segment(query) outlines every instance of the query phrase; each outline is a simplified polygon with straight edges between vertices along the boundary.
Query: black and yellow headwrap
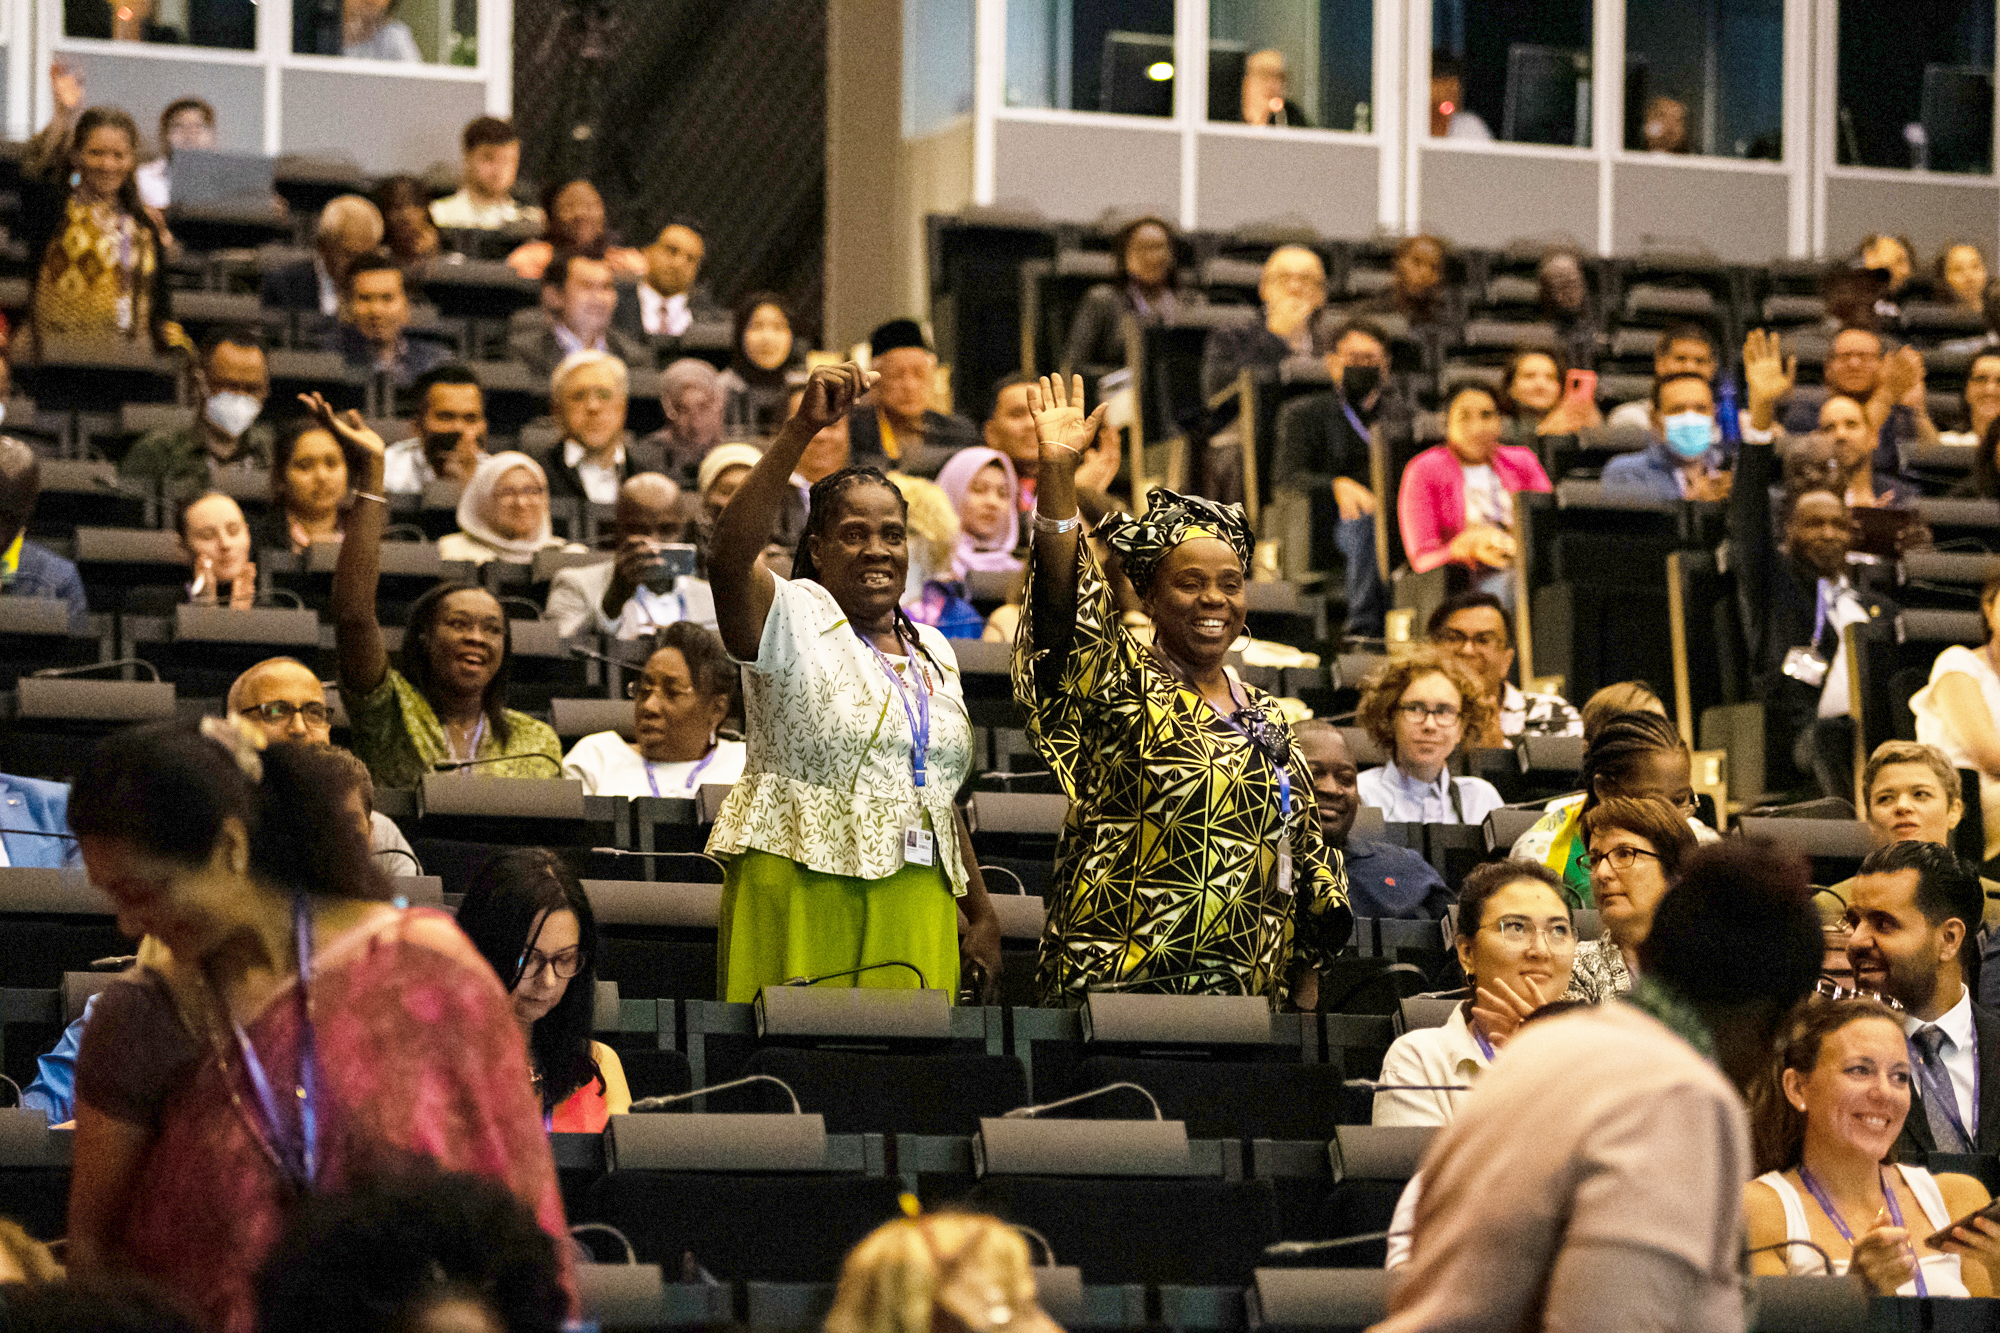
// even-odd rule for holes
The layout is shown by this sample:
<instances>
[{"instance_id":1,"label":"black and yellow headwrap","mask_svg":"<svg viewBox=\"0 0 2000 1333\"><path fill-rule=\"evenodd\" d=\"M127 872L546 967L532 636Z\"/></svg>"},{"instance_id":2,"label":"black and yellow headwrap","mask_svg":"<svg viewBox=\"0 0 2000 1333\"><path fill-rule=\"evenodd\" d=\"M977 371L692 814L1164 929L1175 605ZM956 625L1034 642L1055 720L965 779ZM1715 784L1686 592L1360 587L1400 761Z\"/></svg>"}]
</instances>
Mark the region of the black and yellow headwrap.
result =
<instances>
[{"instance_id":1,"label":"black and yellow headwrap","mask_svg":"<svg viewBox=\"0 0 2000 1333\"><path fill-rule=\"evenodd\" d=\"M1248 573L1254 552L1254 535L1241 505L1222 504L1199 497L1180 495L1163 487L1151 492L1145 517L1136 519L1120 514L1108 518L1097 530L1121 556L1124 573L1141 596L1148 590L1157 567L1174 548L1193 538L1212 537L1231 545Z\"/></svg>"}]
</instances>

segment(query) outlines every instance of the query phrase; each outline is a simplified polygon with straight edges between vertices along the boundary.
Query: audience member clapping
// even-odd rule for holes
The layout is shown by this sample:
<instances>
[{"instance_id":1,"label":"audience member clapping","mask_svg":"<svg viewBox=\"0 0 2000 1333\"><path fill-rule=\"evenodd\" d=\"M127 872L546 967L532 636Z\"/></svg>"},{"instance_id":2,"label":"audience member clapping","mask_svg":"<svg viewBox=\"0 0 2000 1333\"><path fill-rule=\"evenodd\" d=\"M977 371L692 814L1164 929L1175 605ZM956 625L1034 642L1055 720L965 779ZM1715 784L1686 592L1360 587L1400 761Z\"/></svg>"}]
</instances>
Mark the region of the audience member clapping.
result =
<instances>
[{"instance_id":1,"label":"audience member clapping","mask_svg":"<svg viewBox=\"0 0 2000 1333\"><path fill-rule=\"evenodd\" d=\"M1653 914L1681 865L1698 845L1684 811L1656 797L1633 798L1615 797L1595 805L1582 819L1592 896L1599 909L1604 934L1578 946L1566 998L1602 1002L1630 990L1639 969L1639 950L1650 930Z\"/></svg>"},{"instance_id":2,"label":"audience member clapping","mask_svg":"<svg viewBox=\"0 0 2000 1333\"><path fill-rule=\"evenodd\" d=\"M1485 733L1491 708L1479 683L1455 657L1425 647L1380 667L1365 683L1357 721L1390 757L1386 764L1359 774L1360 802L1382 810L1384 821L1478 825L1504 800L1486 779L1449 775L1446 765L1466 736Z\"/></svg>"},{"instance_id":3,"label":"audience member clapping","mask_svg":"<svg viewBox=\"0 0 2000 1333\"><path fill-rule=\"evenodd\" d=\"M652 365L651 356L640 342L611 325L618 299L612 264L602 256L579 252L559 252L542 272L542 304L547 320L529 320L510 334L508 354L538 376L548 376L567 358L583 351L607 352L629 366Z\"/></svg>"},{"instance_id":4,"label":"audience member clapping","mask_svg":"<svg viewBox=\"0 0 2000 1333\"><path fill-rule=\"evenodd\" d=\"M432 221L440 228L475 230L497 230L542 226L541 209L519 203L512 197L520 162L520 139L510 120L482 115L467 123L461 135L462 161L460 190L429 205Z\"/></svg>"},{"instance_id":5,"label":"audience member clapping","mask_svg":"<svg viewBox=\"0 0 2000 1333\"><path fill-rule=\"evenodd\" d=\"M870 370L879 376L870 394L849 413L848 434L852 462L925 478L934 478L943 464L960 449L980 442L977 429L963 417L938 411L933 407L938 360L921 326L912 319L894 319L877 327L870 335Z\"/></svg>"},{"instance_id":6,"label":"audience member clapping","mask_svg":"<svg viewBox=\"0 0 2000 1333\"><path fill-rule=\"evenodd\" d=\"M796 335L793 319L783 299L773 292L754 292L739 303L734 316L733 344L729 365L717 380L725 395L724 418L726 427L740 434L768 435L784 420L791 390L802 377L807 343Z\"/></svg>"},{"instance_id":7,"label":"audience member clapping","mask_svg":"<svg viewBox=\"0 0 2000 1333\"><path fill-rule=\"evenodd\" d=\"M1940 253L1936 263L1936 285L1939 297L1967 311L1983 312L1989 271L1978 246L1965 242L1948 244Z\"/></svg>"},{"instance_id":8,"label":"audience member clapping","mask_svg":"<svg viewBox=\"0 0 2000 1333\"><path fill-rule=\"evenodd\" d=\"M985 622L968 599L962 574L956 565L964 533L947 495L937 483L893 472L889 478L903 496L907 509L906 534L909 556L902 608L912 622L937 628L947 639L981 637Z\"/></svg>"},{"instance_id":9,"label":"audience member clapping","mask_svg":"<svg viewBox=\"0 0 2000 1333\"><path fill-rule=\"evenodd\" d=\"M429 213L427 192L417 177L399 173L382 179L373 191L373 200L384 220L383 247L404 273L406 282L414 286L427 266L443 251L441 237Z\"/></svg>"},{"instance_id":10,"label":"audience member clapping","mask_svg":"<svg viewBox=\"0 0 2000 1333\"><path fill-rule=\"evenodd\" d=\"M1584 817L1600 802L1614 798L1662 800L1680 811L1698 840L1713 841L1718 835L1694 818L1697 807L1691 783L1691 755L1687 745L1663 712L1635 711L1608 717L1587 744L1581 769L1582 793L1551 802L1544 817L1517 839L1511 852L1516 859L1533 860L1555 870L1586 905L1592 890Z\"/></svg>"},{"instance_id":11,"label":"audience member clapping","mask_svg":"<svg viewBox=\"0 0 2000 1333\"><path fill-rule=\"evenodd\" d=\"M1358 783L1359 771L1340 729L1315 717L1293 727L1298 746L1308 760L1322 835L1328 847L1344 853L1350 906L1357 917L1434 920L1442 917L1454 898L1439 873L1420 855L1394 844L1353 836L1352 829L1361 804Z\"/></svg>"},{"instance_id":12,"label":"audience member clapping","mask_svg":"<svg viewBox=\"0 0 2000 1333\"><path fill-rule=\"evenodd\" d=\"M545 460L551 496L604 505L614 503L620 486L627 477L641 471L656 471L641 454L626 430L629 374L624 361L605 351L581 350L566 355L550 375L551 397L562 440Z\"/></svg>"},{"instance_id":13,"label":"audience member clapping","mask_svg":"<svg viewBox=\"0 0 2000 1333\"><path fill-rule=\"evenodd\" d=\"M1602 687L1585 702L1580 711L1583 735L1587 746L1594 742L1597 735L1611 718L1623 712L1652 712L1664 718L1668 715L1664 703L1650 685L1642 681L1625 681Z\"/></svg>"},{"instance_id":14,"label":"audience member clapping","mask_svg":"<svg viewBox=\"0 0 2000 1333\"><path fill-rule=\"evenodd\" d=\"M732 786L744 770L745 743L720 738L718 731L733 709L738 673L716 633L699 625L683 621L663 628L642 673L627 686L634 703L635 744L611 730L581 738L564 759L564 775L580 779L588 795L652 796L694 799L702 785Z\"/></svg>"},{"instance_id":15,"label":"audience member clapping","mask_svg":"<svg viewBox=\"0 0 2000 1333\"><path fill-rule=\"evenodd\" d=\"M1604 489L1662 501L1721 501L1730 494L1729 458L1724 452L1710 380L1694 373L1682 373L1654 383L1648 445L1643 451L1621 455L1608 461L1602 473Z\"/></svg>"},{"instance_id":16,"label":"audience member clapping","mask_svg":"<svg viewBox=\"0 0 2000 1333\"><path fill-rule=\"evenodd\" d=\"M939 472L938 483L957 514L961 535L951 564L960 577L974 571L1009 572L1022 568L1020 518L1017 496L1018 483L1010 460L997 450L981 446L962 450Z\"/></svg>"},{"instance_id":17,"label":"audience member clapping","mask_svg":"<svg viewBox=\"0 0 2000 1333\"><path fill-rule=\"evenodd\" d=\"M452 359L450 354L442 345L408 335L411 313L404 272L387 252L375 251L354 260L346 272L335 344L348 367L371 374L386 374L398 389L409 389L420 376Z\"/></svg>"},{"instance_id":18,"label":"audience member clapping","mask_svg":"<svg viewBox=\"0 0 2000 1333\"><path fill-rule=\"evenodd\" d=\"M1895 1162L1897 1139L1912 1110L1912 1052L1898 1014L1869 999L1807 1000L1781 1036L1776 1062L1777 1084L1754 1104L1753 1133L1758 1165L1769 1169L1745 1187L1746 1245L1753 1275L1859 1274L1873 1295L1959 1297L1991 1294L1993 1269L2000 1269L2000 1222L1975 1217L1934 1248L1927 1238L1988 1204L1991 1196L1975 1178Z\"/></svg>"},{"instance_id":19,"label":"audience member clapping","mask_svg":"<svg viewBox=\"0 0 2000 1333\"><path fill-rule=\"evenodd\" d=\"M1996 469L1993 458L1994 446L2000 439L1993 429L1993 423L2000 418L2000 352L1986 351L1974 356L1968 370L1963 396L1966 412L1967 430L1939 433L1940 444L1977 449L1971 476L1952 491L1953 495L2000 497L2000 469Z\"/></svg>"},{"instance_id":20,"label":"audience member clapping","mask_svg":"<svg viewBox=\"0 0 2000 1333\"><path fill-rule=\"evenodd\" d=\"M1451 563L1468 571L1475 589L1490 592L1510 606L1515 592L1512 570L1517 548L1514 526L1514 494L1524 490L1548 493L1553 487L1532 449L1500 443L1501 421L1495 393L1485 385L1465 382L1446 392L1446 442L1419 453L1404 470L1398 500L1398 514L1405 550L1413 569L1421 572Z\"/></svg>"},{"instance_id":21,"label":"audience member clapping","mask_svg":"<svg viewBox=\"0 0 2000 1333\"><path fill-rule=\"evenodd\" d=\"M194 573L186 589L189 602L198 605L225 605L243 609L253 605L258 591L250 528L238 503L226 494L212 491L181 507L177 513L177 529L181 548Z\"/></svg>"},{"instance_id":22,"label":"audience member clapping","mask_svg":"<svg viewBox=\"0 0 2000 1333\"><path fill-rule=\"evenodd\" d=\"M1126 223L1111 240L1115 280L1088 288L1069 327L1060 371L1066 375L1080 373L1091 383L1128 363L1127 330L1131 323L1170 323L1179 311L1174 289L1177 275L1176 243L1172 227L1158 216L1146 215Z\"/></svg>"},{"instance_id":23,"label":"audience member clapping","mask_svg":"<svg viewBox=\"0 0 2000 1333\"><path fill-rule=\"evenodd\" d=\"M661 469L684 489L695 489L701 460L723 440L726 397L718 372L707 361L685 356L669 363L660 373L658 395L665 422L662 428L645 436L639 443L660 460Z\"/></svg>"},{"instance_id":24,"label":"audience member clapping","mask_svg":"<svg viewBox=\"0 0 2000 1333\"><path fill-rule=\"evenodd\" d=\"M1396 1039L1383 1059L1382 1082L1421 1086L1420 1090L1385 1089L1375 1093L1371 1123L1380 1126L1441 1126L1451 1123L1475 1083L1526 1016L1564 993L1577 947L1572 907L1558 880L1544 867L1528 862L1506 861L1481 865L1467 875L1459 893L1456 953L1468 981L1467 996L1442 1026L1415 1029Z\"/></svg>"},{"instance_id":25,"label":"audience member clapping","mask_svg":"<svg viewBox=\"0 0 2000 1333\"><path fill-rule=\"evenodd\" d=\"M319 540L338 540L345 528L346 514L343 504L351 489L354 464L358 462L338 436L307 416L293 420L280 431L274 444L271 483L272 505L255 534L257 549L275 549L300 552Z\"/></svg>"},{"instance_id":26,"label":"audience member clapping","mask_svg":"<svg viewBox=\"0 0 2000 1333\"><path fill-rule=\"evenodd\" d=\"M78 1068L78 1137L68 1256L78 1273L136 1272L188 1303L209 1327L245 1333L252 1327L252 1279L299 1199L385 1162L429 1160L497 1180L533 1208L550 1234L563 1236L562 1207L517 1028L485 962L442 913L390 908L388 882L373 866L339 761L319 747L281 744L258 750L233 723L159 724L111 736L81 766L69 813L93 881L110 896L128 933L153 936L166 954L112 982L85 1033ZM286 1099L259 1098L243 1067L269 1069ZM234 1031L229 1047L192 1034Z\"/></svg>"},{"instance_id":27,"label":"audience member clapping","mask_svg":"<svg viewBox=\"0 0 2000 1333\"><path fill-rule=\"evenodd\" d=\"M1524 691L1508 679L1515 662L1513 619L1499 599L1485 592L1465 592L1447 598L1434 610L1426 627L1429 641L1442 652L1456 657L1480 686L1488 708L1486 728L1479 733L1467 732L1471 744L1492 749L1510 744L1523 735L1580 735L1583 726L1576 710L1558 694L1542 691Z\"/></svg>"},{"instance_id":28,"label":"audience member clapping","mask_svg":"<svg viewBox=\"0 0 2000 1333\"><path fill-rule=\"evenodd\" d=\"M342 697L352 727L352 745L381 786L411 787L436 765L478 761L485 776L548 777L560 772L560 747L549 725L505 707L512 644L507 617L497 598L484 589L460 583L441 583L419 599L408 612L399 671L391 667L375 606L386 505L378 501L384 447L380 437L351 412L337 416L323 400L313 395L307 402L324 428L337 433L364 461L359 473L364 483L336 564L333 603ZM528 471L512 463L511 473Z\"/></svg>"},{"instance_id":29,"label":"audience member clapping","mask_svg":"<svg viewBox=\"0 0 2000 1333\"><path fill-rule=\"evenodd\" d=\"M1062 1333L1038 1304L1030 1253L1020 1231L998 1218L972 1213L940 1212L887 1222L864 1238L844 1260L825 1333L933 1333L961 1329L979 1333Z\"/></svg>"},{"instance_id":30,"label":"audience member clapping","mask_svg":"<svg viewBox=\"0 0 2000 1333\"><path fill-rule=\"evenodd\" d=\"M1986 627L1985 643L1977 649L1957 645L1946 648L1935 660L1926 686L1910 699L1918 740L1941 750L1953 768L1967 768L1979 773L1986 860L2000 855L2000 573L1987 579L1980 593L1980 613Z\"/></svg>"},{"instance_id":31,"label":"audience member clapping","mask_svg":"<svg viewBox=\"0 0 2000 1333\"><path fill-rule=\"evenodd\" d=\"M1681 374L1694 374L1713 383L1716 365L1715 346L1711 334L1699 324L1685 323L1664 329L1656 338L1653 360L1653 377L1656 385ZM1621 404L1608 416L1607 425L1645 430L1652 428L1653 403L1650 397Z\"/></svg>"},{"instance_id":32,"label":"audience member clapping","mask_svg":"<svg viewBox=\"0 0 2000 1333\"><path fill-rule=\"evenodd\" d=\"M713 629L716 623L713 596L707 581L691 570L679 567L670 545L691 544L689 512L692 506L670 479L658 473L637 473L620 486L614 510L615 553L609 559L559 570L552 582L544 614L565 638L587 632L625 639L643 638L668 625L685 620Z\"/></svg>"},{"instance_id":33,"label":"audience member clapping","mask_svg":"<svg viewBox=\"0 0 2000 1333\"><path fill-rule=\"evenodd\" d=\"M538 280L558 253L601 254L618 273L638 277L646 274L646 259L640 251L617 244L607 228L605 201L589 180L579 179L552 184L542 195L543 237L518 246L505 261L520 278Z\"/></svg>"},{"instance_id":34,"label":"audience member clapping","mask_svg":"<svg viewBox=\"0 0 2000 1333\"><path fill-rule=\"evenodd\" d=\"M589 900L575 874L556 852L541 848L517 848L496 852L473 876L456 918L459 926L501 979L527 1047L534 1090L549 1130L561 1133L599 1133L612 1115L627 1113L632 1099L616 1052L592 1039L599 937Z\"/></svg>"},{"instance_id":35,"label":"audience member clapping","mask_svg":"<svg viewBox=\"0 0 2000 1333\"><path fill-rule=\"evenodd\" d=\"M537 551L567 544L553 533L549 505L549 487L541 465L525 454L509 451L483 458L460 497L457 509L458 530L438 541L442 559L482 564L495 559L518 564L529 564Z\"/></svg>"},{"instance_id":36,"label":"audience member clapping","mask_svg":"<svg viewBox=\"0 0 2000 1333\"><path fill-rule=\"evenodd\" d=\"M416 435L388 446L385 457L385 494L420 494L429 483L440 480L468 483L484 457L488 429L483 392L475 373L465 365L448 362L422 374L411 388L417 405Z\"/></svg>"},{"instance_id":37,"label":"audience member clapping","mask_svg":"<svg viewBox=\"0 0 2000 1333\"><path fill-rule=\"evenodd\" d=\"M304 1199L257 1277L257 1320L265 1333L560 1333L571 1307L560 1253L567 1240L552 1238L518 1199L479 1176L434 1170L381 1168L334 1191Z\"/></svg>"},{"instance_id":38,"label":"audience member clapping","mask_svg":"<svg viewBox=\"0 0 2000 1333\"><path fill-rule=\"evenodd\" d=\"M138 438L118 465L122 477L161 489L171 498L190 498L214 485L223 469L263 469L271 466L272 428L259 421L270 390L267 358L256 332L245 329L228 329L211 336L189 373L199 409L182 425L160 427Z\"/></svg>"},{"instance_id":39,"label":"audience member clapping","mask_svg":"<svg viewBox=\"0 0 2000 1333\"><path fill-rule=\"evenodd\" d=\"M1874 441L1873 465L1879 475L1895 475L1900 469L1898 442L1906 439L1938 443L1937 429L1929 417L1925 387L1925 366L1922 356L1914 347L1902 347L1886 355L1882 337L1869 328L1850 326L1842 328L1834 337L1824 369L1824 385L1830 393L1846 394L1863 405L1869 432ZM1801 401L1792 404L1785 418L1786 429L1793 434L1805 434L1818 426L1818 412L1809 402Z\"/></svg>"}]
</instances>

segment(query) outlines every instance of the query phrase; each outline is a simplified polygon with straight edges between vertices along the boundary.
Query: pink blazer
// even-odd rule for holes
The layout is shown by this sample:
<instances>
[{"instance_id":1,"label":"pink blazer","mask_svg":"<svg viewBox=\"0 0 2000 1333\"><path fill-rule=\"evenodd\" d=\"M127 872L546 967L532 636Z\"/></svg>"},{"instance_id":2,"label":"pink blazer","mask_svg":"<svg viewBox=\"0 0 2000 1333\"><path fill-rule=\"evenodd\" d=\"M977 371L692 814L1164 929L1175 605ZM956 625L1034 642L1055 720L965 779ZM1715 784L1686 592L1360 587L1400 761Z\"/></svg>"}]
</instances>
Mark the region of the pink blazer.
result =
<instances>
[{"instance_id":1,"label":"pink blazer","mask_svg":"<svg viewBox=\"0 0 2000 1333\"><path fill-rule=\"evenodd\" d=\"M1401 479L1398 500L1398 519L1406 552L1412 568L1420 573L1449 563L1448 543L1466 527L1464 481L1462 467L1446 445L1437 445L1420 453L1406 466ZM1522 491L1551 492L1553 487L1532 449L1524 446L1500 446L1490 464L1510 494Z\"/></svg>"}]
</instances>

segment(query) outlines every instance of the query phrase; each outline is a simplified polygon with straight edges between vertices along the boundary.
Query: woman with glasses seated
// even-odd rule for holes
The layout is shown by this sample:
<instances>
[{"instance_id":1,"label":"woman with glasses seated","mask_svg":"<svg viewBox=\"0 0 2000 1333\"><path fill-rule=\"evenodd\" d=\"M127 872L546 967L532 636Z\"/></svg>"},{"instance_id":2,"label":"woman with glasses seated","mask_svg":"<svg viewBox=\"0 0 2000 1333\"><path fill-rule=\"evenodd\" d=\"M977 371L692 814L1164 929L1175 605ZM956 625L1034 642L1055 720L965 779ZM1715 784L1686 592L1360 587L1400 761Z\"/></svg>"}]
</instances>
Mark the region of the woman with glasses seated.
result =
<instances>
[{"instance_id":1,"label":"woman with glasses seated","mask_svg":"<svg viewBox=\"0 0 2000 1333\"><path fill-rule=\"evenodd\" d=\"M548 1130L559 1133L599 1133L612 1115L627 1113L633 1100L619 1060L612 1048L592 1040L598 937L591 905L572 869L555 853L542 847L500 851L483 864L469 885L457 915L458 924L502 980L528 1048L533 1086Z\"/></svg>"},{"instance_id":2,"label":"woman with glasses seated","mask_svg":"<svg viewBox=\"0 0 2000 1333\"><path fill-rule=\"evenodd\" d=\"M1638 950L1650 930L1654 911L1684 860L1698 845L1681 810L1661 799L1613 797L1598 804L1582 817L1587 847L1586 862L1604 930L1600 938L1579 945L1566 998L1598 1003L1630 990L1638 971Z\"/></svg>"},{"instance_id":3,"label":"woman with glasses seated","mask_svg":"<svg viewBox=\"0 0 2000 1333\"><path fill-rule=\"evenodd\" d=\"M509 622L498 599L483 587L445 582L427 591L408 611L399 668L391 665L375 607L386 504L381 498L385 446L381 438L352 411L338 415L316 394L305 399L323 425L358 453L362 482L336 566L332 594L341 695L349 718L353 751L367 763L378 787L415 787L425 772L454 768L486 777L555 777L561 774L560 745L551 726L505 706L512 656Z\"/></svg>"},{"instance_id":4,"label":"woman with glasses seated","mask_svg":"<svg viewBox=\"0 0 2000 1333\"><path fill-rule=\"evenodd\" d=\"M1482 778L1449 776L1446 766L1466 735L1483 733L1489 721L1490 703L1460 660L1427 646L1376 671L1365 684L1357 721L1390 757L1385 765L1362 772L1358 780L1361 803L1382 810L1384 821L1481 825L1489 812L1505 803L1498 790Z\"/></svg>"},{"instance_id":5,"label":"woman with glasses seated","mask_svg":"<svg viewBox=\"0 0 2000 1333\"><path fill-rule=\"evenodd\" d=\"M634 703L635 742L628 742L614 730L582 737L564 759L564 775L582 780L586 795L630 796L694 797L702 785L732 786L743 772L747 751L744 742L719 740L718 729L732 711L739 674L718 634L690 621L678 621L660 631L641 675L626 688Z\"/></svg>"},{"instance_id":6,"label":"woman with glasses seated","mask_svg":"<svg viewBox=\"0 0 2000 1333\"><path fill-rule=\"evenodd\" d=\"M1517 839L1511 853L1515 859L1535 860L1557 871L1586 907L1592 904L1592 882L1583 817L1600 802L1615 797L1662 799L1682 813L1698 842L1713 842L1720 836L1696 818L1698 808L1692 785L1691 752L1671 722L1661 713L1638 711L1614 715L1605 722L1585 750L1581 771L1583 792L1550 802L1543 818Z\"/></svg>"},{"instance_id":7,"label":"woman with glasses seated","mask_svg":"<svg viewBox=\"0 0 2000 1333\"><path fill-rule=\"evenodd\" d=\"M460 530L440 539L438 546L441 559L481 564L496 560L518 564L530 563L539 549L567 546L552 530L547 479L540 465L525 454L509 451L483 458L462 493L456 510Z\"/></svg>"},{"instance_id":8,"label":"woman with glasses seated","mask_svg":"<svg viewBox=\"0 0 2000 1333\"><path fill-rule=\"evenodd\" d=\"M1990 1203L1988 1191L1975 1178L1894 1163L1896 1141L1912 1108L1912 1066L1901 1015L1871 999L1807 1000L1778 1040L1778 1081L1752 1098L1752 1139L1759 1176L1744 1187L1744 1220L1751 1273L1766 1276L1858 1273L1873 1296L1990 1296L2000 1261L2000 1224L1984 1217L1951 1227ZM1950 1237L1934 1247L1928 1238L1949 1228Z\"/></svg>"},{"instance_id":9,"label":"woman with glasses seated","mask_svg":"<svg viewBox=\"0 0 2000 1333\"><path fill-rule=\"evenodd\" d=\"M1371 1123L1380 1126L1440 1126L1449 1124L1474 1084L1526 1016L1562 995L1569 982L1576 945L1572 907L1559 879L1543 865L1512 860L1480 865L1466 876L1460 891L1455 947L1469 984L1464 999L1443 1025L1414 1029L1395 1040L1384 1057L1380 1081L1407 1087L1376 1092Z\"/></svg>"}]
</instances>

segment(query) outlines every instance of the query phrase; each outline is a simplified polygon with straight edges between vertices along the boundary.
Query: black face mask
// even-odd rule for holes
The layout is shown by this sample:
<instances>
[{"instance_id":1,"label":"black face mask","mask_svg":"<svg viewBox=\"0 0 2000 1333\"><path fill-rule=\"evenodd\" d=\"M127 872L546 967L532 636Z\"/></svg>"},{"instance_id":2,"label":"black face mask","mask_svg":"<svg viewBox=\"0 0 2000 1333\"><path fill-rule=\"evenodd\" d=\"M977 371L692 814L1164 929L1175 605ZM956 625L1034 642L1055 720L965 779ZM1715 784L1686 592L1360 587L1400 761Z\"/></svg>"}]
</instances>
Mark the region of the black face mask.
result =
<instances>
[{"instance_id":1,"label":"black face mask","mask_svg":"<svg viewBox=\"0 0 2000 1333\"><path fill-rule=\"evenodd\" d=\"M1342 393L1348 402L1358 404L1379 388L1382 381L1382 371L1380 367L1369 365L1353 365L1344 367L1341 380Z\"/></svg>"},{"instance_id":2,"label":"black face mask","mask_svg":"<svg viewBox=\"0 0 2000 1333\"><path fill-rule=\"evenodd\" d=\"M444 460L458 448L462 441L462 433L457 431L429 432L423 438L422 448L427 462L434 471L442 472Z\"/></svg>"}]
</instances>

